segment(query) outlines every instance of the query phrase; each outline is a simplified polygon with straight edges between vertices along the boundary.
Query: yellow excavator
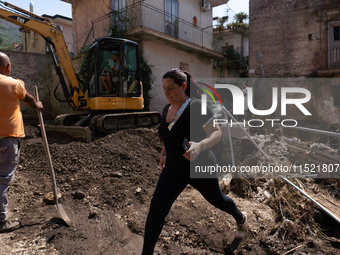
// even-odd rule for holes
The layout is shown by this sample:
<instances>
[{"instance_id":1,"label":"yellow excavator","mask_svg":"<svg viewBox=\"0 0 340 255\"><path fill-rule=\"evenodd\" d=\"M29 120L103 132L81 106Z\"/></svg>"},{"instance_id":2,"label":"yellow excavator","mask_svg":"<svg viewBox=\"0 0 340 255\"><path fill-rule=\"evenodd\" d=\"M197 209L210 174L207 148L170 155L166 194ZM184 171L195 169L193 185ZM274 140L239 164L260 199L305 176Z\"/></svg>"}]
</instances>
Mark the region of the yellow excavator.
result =
<instances>
[{"instance_id":1,"label":"yellow excavator","mask_svg":"<svg viewBox=\"0 0 340 255\"><path fill-rule=\"evenodd\" d=\"M89 47L89 52L87 58L87 73L85 81L81 81L76 74L62 33L57 26L45 18L6 2L0 1L0 18L15 24L38 34L44 38L51 54L60 83L63 91L64 99L57 98L56 89L54 94L58 101L67 102L76 111L81 111L78 113L64 114L57 117L55 121L57 130L68 132L69 128L79 127L69 133L77 133L82 132L81 127L97 131L108 132L119 129L126 128L151 126L159 123L161 117L158 112L143 111L144 107L143 88L140 80L139 61L139 49L137 43L129 40L109 37L99 38Z\"/></svg>"}]
</instances>

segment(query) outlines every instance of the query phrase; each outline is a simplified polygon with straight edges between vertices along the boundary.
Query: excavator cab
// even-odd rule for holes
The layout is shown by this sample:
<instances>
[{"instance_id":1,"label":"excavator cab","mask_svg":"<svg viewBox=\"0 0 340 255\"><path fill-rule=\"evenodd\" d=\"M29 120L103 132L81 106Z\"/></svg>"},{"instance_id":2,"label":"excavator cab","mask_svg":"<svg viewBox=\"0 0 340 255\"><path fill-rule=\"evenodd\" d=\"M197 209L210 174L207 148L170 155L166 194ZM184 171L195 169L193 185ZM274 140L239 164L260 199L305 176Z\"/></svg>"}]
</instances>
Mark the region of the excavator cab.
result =
<instances>
[{"instance_id":1,"label":"excavator cab","mask_svg":"<svg viewBox=\"0 0 340 255\"><path fill-rule=\"evenodd\" d=\"M133 100L140 103L142 96L142 90L139 71L139 59L138 44L130 40L115 38L109 38L105 37L97 40L89 49L88 62L88 74L87 78L88 90L87 94L89 99L94 98L102 98L101 101L107 101L110 97L114 101L120 101L120 106L115 106L115 110L132 109L143 109L143 104L138 106L133 104ZM105 108L104 104L101 104L104 108L94 108L95 106L90 106L91 110L110 110ZM126 98L126 105L121 101Z\"/></svg>"},{"instance_id":2,"label":"excavator cab","mask_svg":"<svg viewBox=\"0 0 340 255\"><path fill-rule=\"evenodd\" d=\"M127 88L130 87L133 82L139 83L138 58L138 46L136 43L126 40L114 38L101 38L91 46L89 53L88 62L89 78L88 83L92 85L89 89L89 97L102 96L127 96ZM141 90L140 85L138 90L134 90L133 96L140 96ZM107 83L111 83L109 88Z\"/></svg>"}]
</instances>

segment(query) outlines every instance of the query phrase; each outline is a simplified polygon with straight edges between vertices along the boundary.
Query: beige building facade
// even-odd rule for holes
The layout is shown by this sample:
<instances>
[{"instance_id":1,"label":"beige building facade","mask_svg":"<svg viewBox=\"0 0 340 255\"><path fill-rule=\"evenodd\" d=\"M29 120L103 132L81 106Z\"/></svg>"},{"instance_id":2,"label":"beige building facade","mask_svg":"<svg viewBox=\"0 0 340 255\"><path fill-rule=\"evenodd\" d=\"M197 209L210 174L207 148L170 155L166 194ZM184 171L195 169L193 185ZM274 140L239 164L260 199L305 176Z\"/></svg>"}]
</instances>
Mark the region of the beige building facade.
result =
<instances>
[{"instance_id":1,"label":"beige building facade","mask_svg":"<svg viewBox=\"0 0 340 255\"><path fill-rule=\"evenodd\" d=\"M24 28L20 28L21 34L21 45L20 50L27 52L44 54L48 51L45 40L39 35L34 32ZM73 55L73 42L72 19L70 18L59 15L50 16L48 15L43 15L41 16L50 21L58 27L63 33L64 37L69 53Z\"/></svg>"},{"instance_id":2,"label":"beige building facade","mask_svg":"<svg viewBox=\"0 0 340 255\"><path fill-rule=\"evenodd\" d=\"M109 13L112 12L126 18L119 23L121 27L127 30L126 38L138 42L141 50L152 67L154 77L154 81L151 92L151 110L161 111L167 102L163 92L162 81L162 77L165 72L171 68L179 67L190 72L196 79L213 77L213 58L220 57L223 55L214 50L213 43L212 8L225 3L223 0L207 1L191 0L147 0L143 1L123 0L62 0L72 4L74 47L75 54L79 54L82 48L91 44L93 38L109 36L111 24L115 22L115 18Z\"/></svg>"}]
</instances>

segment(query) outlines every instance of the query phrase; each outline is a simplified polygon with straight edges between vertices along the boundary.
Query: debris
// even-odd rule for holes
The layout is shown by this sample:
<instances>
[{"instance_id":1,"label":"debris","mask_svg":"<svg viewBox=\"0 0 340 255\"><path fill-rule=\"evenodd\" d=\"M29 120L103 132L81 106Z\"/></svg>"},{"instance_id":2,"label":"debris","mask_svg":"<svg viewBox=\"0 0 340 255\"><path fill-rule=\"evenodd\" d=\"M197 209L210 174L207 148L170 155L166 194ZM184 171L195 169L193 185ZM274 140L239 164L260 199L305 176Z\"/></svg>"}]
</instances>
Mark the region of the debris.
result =
<instances>
[{"instance_id":1,"label":"debris","mask_svg":"<svg viewBox=\"0 0 340 255\"><path fill-rule=\"evenodd\" d=\"M293 251L304 246L305 245L301 245L299 246L298 246L282 254L283 255L284 255L288 254Z\"/></svg>"},{"instance_id":2,"label":"debris","mask_svg":"<svg viewBox=\"0 0 340 255\"><path fill-rule=\"evenodd\" d=\"M76 192L72 192L71 194L73 197L73 199L80 199L78 200L83 199L85 198L85 193L81 191L74 191Z\"/></svg>"},{"instance_id":3,"label":"debris","mask_svg":"<svg viewBox=\"0 0 340 255\"><path fill-rule=\"evenodd\" d=\"M226 194L229 193L230 189L230 183L232 179L232 176L229 174L225 176L219 181L221 182L219 182L222 192Z\"/></svg>"},{"instance_id":4,"label":"debris","mask_svg":"<svg viewBox=\"0 0 340 255\"><path fill-rule=\"evenodd\" d=\"M44 196L43 201L47 204L55 204L54 199L54 197L53 192L49 192ZM57 195L58 201L62 196L60 195L62 194L58 192Z\"/></svg>"}]
</instances>

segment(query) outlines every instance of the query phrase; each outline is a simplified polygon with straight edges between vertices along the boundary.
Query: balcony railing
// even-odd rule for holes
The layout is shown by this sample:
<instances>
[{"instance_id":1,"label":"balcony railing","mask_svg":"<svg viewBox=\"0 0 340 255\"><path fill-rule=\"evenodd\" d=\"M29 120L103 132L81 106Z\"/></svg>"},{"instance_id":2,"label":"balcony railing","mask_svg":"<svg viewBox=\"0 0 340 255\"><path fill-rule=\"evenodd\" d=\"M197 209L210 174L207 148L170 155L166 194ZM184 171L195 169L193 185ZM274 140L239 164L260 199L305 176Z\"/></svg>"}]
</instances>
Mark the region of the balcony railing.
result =
<instances>
[{"instance_id":1,"label":"balcony railing","mask_svg":"<svg viewBox=\"0 0 340 255\"><path fill-rule=\"evenodd\" d=\"M330 50L325 50L317 51L316 54L316 67L317 71L324 70L336 69L340 69L340 47L336 48L334 48Z\"/></svg>"},{"instance_id":2,"label":"balcony railing","mask_svg":"<svg viewBox=\"0 0 340 255\"><path fill-rule=\"evenodd\" d=\"M129 31L137 27L143 27L151 29L180 39L209 49L214 49L212 48L213 38L212 27L210 27L211 32L205 29L195 26L191 23L187 21L175 16L165 12L164 11L142 1L134 5L128 7L126 11L126 15L130 21Z\"/></svg>"},{"instance_id":3,"label":"balcony railing","mask_svg":"<svg viewBox=\"0 0 340 255\"><path fill-rule=\"evenodd\" d=\"M135 28L147 28L161 33L165 36L169 36L183 40L208 49L213 50L213 39L212 26L207 28L202 28L195 26L189 22L180 18L165 12L164 11L142 1L132 5L106 16L93 21L91 30L88 35L87 41L91 41L91 37L99 36L96 32L105 20L115 23L127 30L127 34L133 34Z\"/></svg>"}]
</instances>

